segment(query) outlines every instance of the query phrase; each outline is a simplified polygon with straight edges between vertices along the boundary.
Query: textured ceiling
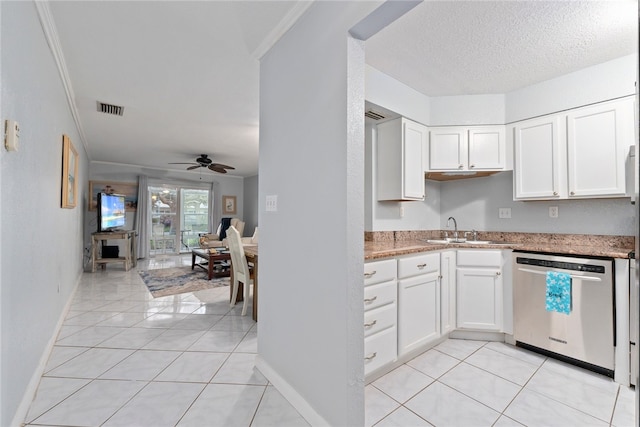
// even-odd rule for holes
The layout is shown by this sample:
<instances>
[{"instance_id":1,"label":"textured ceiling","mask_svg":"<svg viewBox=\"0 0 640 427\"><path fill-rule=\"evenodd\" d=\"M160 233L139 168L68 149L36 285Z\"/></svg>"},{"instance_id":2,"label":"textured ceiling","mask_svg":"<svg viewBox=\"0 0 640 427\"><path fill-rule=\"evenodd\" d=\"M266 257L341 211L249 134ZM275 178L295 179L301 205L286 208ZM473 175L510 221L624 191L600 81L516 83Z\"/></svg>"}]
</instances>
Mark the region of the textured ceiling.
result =
<instances>
[{"instance_id":1,"label":"textured ceiling","mask_svg":"<svg viewBox=\"0 0 640 427\"><path fill-rule=\"evenodd\" d=\"M505 93L519 88L638 51L638 1L425 1L366 42L366 56L368 64L428 96Z\"/></svg>"}]
</instances>

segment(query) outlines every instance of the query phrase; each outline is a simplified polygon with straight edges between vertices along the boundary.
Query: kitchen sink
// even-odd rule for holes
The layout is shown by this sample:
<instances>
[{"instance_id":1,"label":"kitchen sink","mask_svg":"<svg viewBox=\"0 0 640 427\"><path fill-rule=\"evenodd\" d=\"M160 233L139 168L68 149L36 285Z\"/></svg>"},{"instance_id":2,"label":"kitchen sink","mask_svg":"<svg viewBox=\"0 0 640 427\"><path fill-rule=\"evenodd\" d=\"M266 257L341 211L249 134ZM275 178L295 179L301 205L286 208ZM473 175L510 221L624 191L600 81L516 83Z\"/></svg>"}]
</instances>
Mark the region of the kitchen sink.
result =
<instances>
[{"instance_id":1,"label":"kitchen sink","mask_svg":"<svg viewBox=\"0 0 640 427\"><path fill-rule=\"evenodd\" d=\"M455 239L430 239L425 241L426 243L435 244L460 244L483 245L509 245L507 246L515 245L514 243L504 242L498 242L486 240L477 240Z\"/></svg>"}]
</instances>

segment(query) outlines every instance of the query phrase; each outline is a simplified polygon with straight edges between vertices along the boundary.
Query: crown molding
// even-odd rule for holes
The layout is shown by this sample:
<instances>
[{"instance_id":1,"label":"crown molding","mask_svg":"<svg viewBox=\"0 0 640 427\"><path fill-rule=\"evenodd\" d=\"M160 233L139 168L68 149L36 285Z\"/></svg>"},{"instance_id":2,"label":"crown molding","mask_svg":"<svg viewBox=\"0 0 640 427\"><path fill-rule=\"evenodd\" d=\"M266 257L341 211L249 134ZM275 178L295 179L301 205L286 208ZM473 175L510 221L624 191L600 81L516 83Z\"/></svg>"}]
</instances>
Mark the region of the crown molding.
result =
<instances>
[{"instance_id":1,"label":"crown molding","mask_svg":"<svg viewBox=\"0 0 640 427\"><path fill-rule=\"evenodd\" d=\"M251 54L255 59L260 60L280 39L297 21L316 0L299 0L282 19L276 26L265 38Z\"/></svg>"},{"instance_id":2,"label":"crown molding","mask_svg":"<svg viewBox=\"0 0 640 427\"><path fill-rule=\"evenodd\" d=\"M86 155L90 159L86 138L79 116L78 110L75 101L75 96L58 36L56 26L49 5L49 1L34 1L43 31L49 47L52 53L64 88L71 114L75 123L81 142L85 150Z\"/></svg>"}]
</instances>

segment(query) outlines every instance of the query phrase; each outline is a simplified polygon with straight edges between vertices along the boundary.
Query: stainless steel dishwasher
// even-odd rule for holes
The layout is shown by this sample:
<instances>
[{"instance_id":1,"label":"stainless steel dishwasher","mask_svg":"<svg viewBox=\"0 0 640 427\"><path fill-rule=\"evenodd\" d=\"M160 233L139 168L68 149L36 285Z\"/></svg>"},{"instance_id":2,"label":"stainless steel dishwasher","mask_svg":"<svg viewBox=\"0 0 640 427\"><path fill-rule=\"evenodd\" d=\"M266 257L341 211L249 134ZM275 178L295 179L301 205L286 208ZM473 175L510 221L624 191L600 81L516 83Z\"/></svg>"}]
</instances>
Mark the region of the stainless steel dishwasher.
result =
<instances>
[{"instance_id":1,"label":"stainless steel dishwasher","mask_svg":"<svg viewBox=\"0 0 640 427\"><path fill-rule=\"evenodd\" d=\"M613 377L614 366L615 326L614 276L613 259L606 258L577 257L566 255L553 255L538 253L514 251L513 256L514 286L514 336L517 345L561 359ZM571 311L567 314L546 310L547 272L562 272L571 276Z\"/></svg>"}]
</instances>

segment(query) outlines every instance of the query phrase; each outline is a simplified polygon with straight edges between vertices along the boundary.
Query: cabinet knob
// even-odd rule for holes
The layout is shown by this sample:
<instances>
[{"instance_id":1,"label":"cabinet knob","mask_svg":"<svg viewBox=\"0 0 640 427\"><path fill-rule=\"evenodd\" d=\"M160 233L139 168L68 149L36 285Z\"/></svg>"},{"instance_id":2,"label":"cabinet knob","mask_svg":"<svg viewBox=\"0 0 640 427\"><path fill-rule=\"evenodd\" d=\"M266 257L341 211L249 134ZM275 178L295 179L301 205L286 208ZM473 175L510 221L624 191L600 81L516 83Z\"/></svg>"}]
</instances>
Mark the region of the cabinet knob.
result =
<instances>
[{"instance_id":1,"label":"cabinet knob","mask_svg":"<svg viewBox=\"0 0 640 427\"><path fill-rule=\"evenodd\" d=\"M496 276L500 276L501 274L502 273L498 271L497 273L496 271Z\"/></svg>"},{"instance_id":2,"label":"cabinet knob","mask_svg":"<svg viewBox=\"0 0 640 427\"><path fill-rule=\"evenodd\" d=\"M553 194L555 196L559 195L558 194L558 192L554 191Z\"/></svg>"},{"instance_id":3,"label":"cabinet knob","mask_svg":"<svg viewBox=\"0 0 640 427\"><path fill-rule=\"evenodd\" d=\"M372 322L364 323L364 327L367 328L374 326L377 322L377 320L373 320Z\"/></svg>"},{"instance_id":4,"label":"cabinet knob","mask_svg":"<svg viewBox=\"0 0 640 427\"><path fill-rule=\"evenodd\" d=\"M463 165L461 163L458 167L458 169L463 169Z\"/></svg>"},{"instance_id":5,"label":"cabinet knob","mask_svg":"<svg viewBox=\"0 0 640 427\"><path fill-rule=\"evenodd\" d=\"M574 196L572 195L575 195L575 193L576 192L572 191L571 190L570 195Z\"/></svg>"},{"instance_id":6,"label":"cabinet knob","mask_svg":"<svg viewBox=\"0 0 640 427\"><path fill-rule=\"evenodd\" d=\"M371 298L364 299L364 303L369 303L374 302L377 298L377 296L375 296Z\"/></svg>"},{"instance_id":7,"label":"cabinet knob","mask_svg":"<svg viewBox=\"0 0 640 427\"><path fill-rule=\"evenodd\" d=\"M375 270L369 273L364 273L364 277L366 278L370 278L377 273L376 272Z\"/></svg>"},{"instance_id":8,"label":"cabinet knob","mask_svg":"<svg viewBox=\"0 0 640 427\"><path fill-rule=\"evenodd\" d=\"M469 166L469 168L473 168L476 166L473 164Z\"/></svg>"},{"instance_id":9,"label":"cabinet knob","mask_svg":"<svg viewBox=\"0 0 640 427\"><path fill-rule=\"evenodd\" d=\"M366 360L371 360L377 356L377 352L375 352L370 355L363 358Z\"/></svg>"}]
</instances>

